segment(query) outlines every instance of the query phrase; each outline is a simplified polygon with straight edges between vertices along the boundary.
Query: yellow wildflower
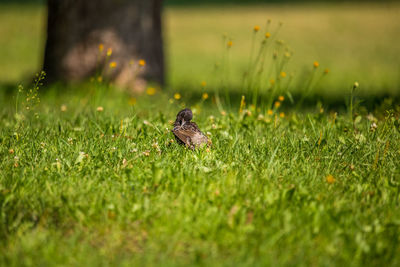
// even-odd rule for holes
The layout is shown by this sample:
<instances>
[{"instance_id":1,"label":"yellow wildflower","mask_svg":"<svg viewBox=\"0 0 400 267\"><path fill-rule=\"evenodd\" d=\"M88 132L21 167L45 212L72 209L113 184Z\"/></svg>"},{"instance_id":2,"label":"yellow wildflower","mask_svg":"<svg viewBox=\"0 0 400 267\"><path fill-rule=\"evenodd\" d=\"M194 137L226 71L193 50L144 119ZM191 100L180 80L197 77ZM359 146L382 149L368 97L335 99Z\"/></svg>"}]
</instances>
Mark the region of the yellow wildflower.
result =
<instances>
[{"instance_id":1,"label":"yellow wildflower","mask_svg":"<svg viewBox=\"0 0 400 267\"><path fill-rule=\"evenodd\" d=\"M268 32L265 33L265 38L270 38L271 34Z\"/></svg>"},{"instance_id":2,"label":"yellow wildflower","mask_svg":"<svg viewBox=\"0 0 400 267\"><path fill-rule=\"evenodd\" d=\"M114 61L112 62L110 62L109 67L111 68L115 68L117 65L118 64Z\"/></svg>"},{"instance_id":3,"label":"yellow wildflower","mask_svg":"<svg viewBox=\"0 0 400 267\"><path fill-rule=\"evenodd\" d=\"M102 76L98 76L97 79L97 81L101 83L103 80Z\"/></svg>"},{"instance_id":4,"label":"yellow wildflower","mask_svg":"<svg viewBox=\"0 0 400 267\"><path fill-rule=\"evenodd\" d=\"M108 48L107 52L107 56L111 56L112 54L112 48Z\"/></svg>"},{"instance_id":5,"label":"yellow wildflower","mask_svg":"<svg viewBox=\"0 0 400 267\"><path fill-rule=\"evenodd\" d=\"M282 95L278 97L279 101L283 102L285 98L284 99L284 95L283 97Z\"/></svg>"},{"instance_id":6,"label":"yellow wildflower","mask_svg":"<svg viewBox=\"0 0 400 267\"><path fill-rule=\"evenodd\" d=\"M202 81L201 84L202 87L204 87L208 84L204 81Z\"/></svg>"},{"instance_id":7,"label":"yellow wildflower","mask_svg":"<svg viewBox=\"0 0 400 267\"><path fill-rule=\"evenodd\" d=\"M326 178L326 182L329 184L333 184L336 180L333 176L329 174Z\"/></svg>"},{"instance_id":8,"label":"yellow wildflower","mask_svg":"<svg viewBox=\"0 0 400 267\"><path fill-rule=\"evenodd\" d=\"M143 67L144 66L146 65L146 61L144 59L140 59L139 62L139 66Z\"/></svg>"},{"instance_id":9,"label":"yellow wildflower","mask_svg":"<svg viewBox=\"0 0 400 267\"><path fill-rule=\"evenodd\" d=\"M267 112L268 115L272 115L273 113L273 112L270 108Z\"/></svg>"},{"instance_id":10,"label":"yellow wildflower","mask_svg":"<svg viewBox=\"0 0 400 267\"><path fill-rule=\"evenodd\" d=\"M14 149L10 148L12 149L9 149L9 152L8 150L9 154L14 154Z\"/></svg>"},{"instance_id":11,"label":"yellow wildflower","mask_svg":"<svg viewBox=\"0 0 400 267\"><path fill-rule=\"evenodd\" d=\"M156 89L153 87L149 87L148 89L147 87L146 93L151 96L155 94L156 93Z\"/></svg>"},{"instance_id":12,"label":"yellow wildflower","mask_svg":"<svg viewBox=\"0 0 400 267\"><path fill-rule=\"evenodd\" d=\"M181 95L179 93L175 93L174 96L175 99L177 100L181 99Z\"/></svg>"},{"instance_id":13,"label":"yellow wildflower","mask_svg":"<svg viewBox=\"0 0 400 267\"><path fill-rule=\"evenodd\" d=\"M208 99L209 96L208 93L203 93L202 96L203 101L204 100Z\"/></svg>"},{"instance_id":14,"label":"yellow wildflower","mask_svg":"<svg viewBox=\"0 0 400 267\"><path fill-rule=\"evenodd\" d=\"M136 98L132 97L129 99L129 104L130 106L134 106L135 105L137 101Z\"/></svg>"},{"instance_id":15,"label":"yellow wildflower","mask_svg":"<svg viewBox=\"0 0 400 267\"><path fill-rule=\"evenodd\" d=\"M278 115L282 118L286 117L285 116L285 113L283 112L282 112Z\"/></svg>"},{"instance_id":16,"label":"yellow wildflower","mask_svg":"<svg viewBox=\"0 0 400 267\"><path fill-rule=\"evenodd\" d=\"M314 68L318 68L319 66L319 62L315 61L313 64Z\"/></svg>"},{"instance_id":17,"label":"yellow wildflower","mask_svg":"<svg viewBox=\"0 0 400 267\"><path fill-rule=\"evenodd\" d=\"M269 81L272 87L275 83L275 80L274 79L270 79L270 81Z\"/></svg>"},{"instance_id":18,"label":"yellow wildflower","mask_svg":"<svg viewBox=\"0 0 400 267\"><path fill-rule=\"evenodd\" d=\"M281 106L281 102L277 101L274 103L275 108L279 108Z\"/></svg>"},{"instance_id":19,"label":"yellow wildflower","mask_svg":"<svg viewBox=\"0 0 400 267\"><path fill-rule=\"evenodd\" d=\"M283 72L283 70L280 74L281 77L283 78L287 76L286 72Z\"/></svg>"},{"instance_id":20,"label":"yellow wildflower","mask_svg":"<svg viewBox=\"0 0 400 267\"><path fill-rule=\"evenodd\" d=\"M64 103L63 105L61 105L60 109L62 112L66 112L67 111L67 107Z\"/></svg>"},{"instance_id":21,"label":"yellow wildflower","mask_svg":"<svg viewBox=\"0 0 400 267\"><path fill-rule=\"evenodd\" d=\"M330 70L329 69L325 69L324 72L324 74L328 74Z\"/></svg>"},{"instance_id":22,"label":"yellow wildflower","mask_svg":"<svg viewBox=\"0 0 400 267\"><path fill-rule=\"evenodd\" d=\"M98 48L101 53L104 49L104 45L103 44L99 44L98 47Z\"/></svg>"},{"instance_id":23,"label":"yellow wildflower","mask_svg":"<svg viewBox=\"0 0 400 267\"><path fill-rule=\"evenodd\" d=\"M99 112L101 112L105 109L101 106L99 106L99 108L98 106L96 110Z\"/></svg>"},{"instance_id":24,"label":"yellow wildflower","mask_svg":"<svg viewBox=\"0 0 400 267\"><path fill-rule=\"evenodd\" d=\"M260 30L260 26L256 25L255 27L254 25L254 32L258 32Z\"/></svg>"},{"instance_id":25,"label":"yellow wildflower","mask_svg":"<svg viewBox=\"0 0 400 267\"><path fill-rule=\"evenodd\" d=\"M354 88L358 88L359 87L359 83L357 82L355 82L353 86Z\"/></svg>"},{"instance_id":26,"label":"yellow wildflower","mask_svg":"<svg viewBox=\"0 0 400 267\"><path fill-rule=\"evenodd\" d=\"M233 43L232 41L228 41L227 44L228 49L229 48L232 47Z\"/></svg>"}]
</instances>

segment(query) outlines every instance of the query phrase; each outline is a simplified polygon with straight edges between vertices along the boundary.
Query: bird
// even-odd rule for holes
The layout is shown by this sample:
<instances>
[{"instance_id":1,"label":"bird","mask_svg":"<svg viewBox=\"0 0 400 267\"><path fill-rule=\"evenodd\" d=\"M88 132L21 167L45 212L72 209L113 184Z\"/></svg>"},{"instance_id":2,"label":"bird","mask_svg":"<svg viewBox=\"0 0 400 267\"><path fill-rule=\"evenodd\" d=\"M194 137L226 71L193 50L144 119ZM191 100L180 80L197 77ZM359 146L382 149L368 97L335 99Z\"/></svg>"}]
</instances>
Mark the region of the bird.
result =
<instances>
[{"instance_id":1,"label":"bird","mask_svg":"<svg viewBox=\"0 0 400 267\"><path fill-rule=\"evenodd\" d=\"M176 140L181 144L186 146L193 150L196 148L209 143L207 138L200 130L196 123L191 121L193 117L193 113L189 108L185 108L177 113L176 119L174 123L174 127L172 131L175 136Z\"/></svg>"}]
</instances>

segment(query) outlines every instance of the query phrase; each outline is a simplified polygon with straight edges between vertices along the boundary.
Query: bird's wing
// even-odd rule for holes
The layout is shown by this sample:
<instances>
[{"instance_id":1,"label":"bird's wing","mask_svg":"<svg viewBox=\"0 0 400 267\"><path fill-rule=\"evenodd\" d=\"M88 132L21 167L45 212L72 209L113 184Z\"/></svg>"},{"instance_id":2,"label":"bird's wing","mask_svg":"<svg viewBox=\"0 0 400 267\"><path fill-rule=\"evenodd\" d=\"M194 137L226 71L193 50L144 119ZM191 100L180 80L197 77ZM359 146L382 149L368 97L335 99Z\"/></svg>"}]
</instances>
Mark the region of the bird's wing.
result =
<instances>
[{"instance_id":1,"label":"bird's wing","mask_svg":"<svg viewBox=\"0 0 400 267\"><path fill-rule=\"evenodd\" d=\"M208 142L208 138L201 132L199 128L195 122L191 122L190 127L191 129L194 133L192 137L191 138L192 143L196 145L200 145Z\"/></svg>"},{"instance_id":2,"label":"bird's wing","mask_svg":"<svg viewBox=\"0 0 400 267\"><path fill-rule=\"evenodd\" d=\"M204 143L207 143L208 139L207 138L198 128L196 124L190 123L192 124L185 125L182 127L180 126L176 127L172 130L176 137L177 137L186 145L190 147L197 146L198 146Z\"/></svg>"},{"instance_id":3,"label":"bird's wing","mask_svg":"<svg viewBox=\"0 0 400 267\"><path fill-rule=\"evenodd\" d=\"M176 137L180 139L184 144L190 147L191 145L191 139L193 136L194 132L190 130L182 128L183 127L178 126L176 127L174 127L174 129L172 131Z\"/></svg>"}]
</instances>

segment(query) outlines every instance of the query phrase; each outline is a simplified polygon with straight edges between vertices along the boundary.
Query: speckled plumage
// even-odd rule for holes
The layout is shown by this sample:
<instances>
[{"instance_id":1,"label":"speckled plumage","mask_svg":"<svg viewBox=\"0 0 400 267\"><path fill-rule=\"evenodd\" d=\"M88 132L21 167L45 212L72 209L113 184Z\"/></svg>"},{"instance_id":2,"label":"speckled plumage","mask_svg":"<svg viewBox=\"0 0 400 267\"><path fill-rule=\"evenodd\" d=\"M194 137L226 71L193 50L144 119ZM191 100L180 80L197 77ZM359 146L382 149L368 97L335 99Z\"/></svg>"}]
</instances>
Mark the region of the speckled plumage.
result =
<instances>
[{"instance_id":1,"label":"speckled plumage","mask_svg":"<svg viewBox=\"0 0 400 267\"><path fill-rule=\"evenodd\" d=\"M206 136L202 133L196 123L191 122L193 115L191 110L186 108L180 111L177 115L173 130L172 131L177 139L178 143L185 145L192 149L194 149L204 144L207 144L208 140Z\"/></svg>"}]
</instances>

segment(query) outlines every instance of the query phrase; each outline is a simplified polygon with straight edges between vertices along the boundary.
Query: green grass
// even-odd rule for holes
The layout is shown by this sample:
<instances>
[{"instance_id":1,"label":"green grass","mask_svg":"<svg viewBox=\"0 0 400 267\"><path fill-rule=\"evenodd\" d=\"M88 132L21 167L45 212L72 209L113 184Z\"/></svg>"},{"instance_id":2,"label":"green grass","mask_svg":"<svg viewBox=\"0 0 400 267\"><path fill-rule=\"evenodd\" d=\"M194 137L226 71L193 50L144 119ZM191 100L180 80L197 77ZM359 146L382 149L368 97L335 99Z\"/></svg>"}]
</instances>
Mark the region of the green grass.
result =
<instances>
[{"instance_id":1,"label":"green grass","mask_svg":"<svg viewBox=\"0 0 400 267\"><path fill-rule=\"evenodd\" d=\"M95 84L88 84L78 88L66 88L62 94L54 88L42 95L41 103L27 111L25 96L20 95L19 113L15 113L15 99L1 97L0 142L0 266L55 265L188 265L305 265L395 266L400 264L400 215L399 211L400 163L399 107L390 113L376 111L377 129L371 132L372 122L359 109L354 130L346 110L340 110L336 120L333 111L322 111L317 107L306 114L290 109L284 118L264 114L261 118L257 111L238 113L239 105L221 115L210 99L182 103L188 99L168 101L172 93L138 97L136 106L129 106L129 97ZM211 149L192 151L172 142L171 123L181 106L191 106L196 112L194 119L203 131L209 134L213 143ZM327 182L328 174L336 180L331 184ZM292 106L285 100L283 109ZM63 104L68 109L63 112L59 109ZM104 111L96 111L102 105Z\"/></svg>"},{"instance_id":2,"label":"green grass","mask_svg":"<svg viewBox=\"0 0 400 267\"><path fill-rule=\"evenodd\" d=\"M400 6L391 3L390 9L370 4L359 7L349 5L327 6L279 6L212 8L167 8L165 15L169 86L153 95L132 95L102 83L94 82L68 86L55 85L39 92L40 102L36 94L37 87L27 87L19 93L15 84L37 68L40 57L34 50L40 47L42 7L28 6L19 13L15 5L0 9L0 30L2 34L0 56L4 59L0 66L0 163L0 266L113 266L117 265L176 266L192 265L233 266L396 266L400 265L400 107L393 97L382 98L372 104L360 101L366 96L397 95L398 83L398 23L396 18ZM271 72L276 84L257 93L257 86L270 77L247 79L242 88L240 77L248 66L253 25L263 25L269 16L276 27L278 20L287 21L280 33L295 52L285 71L288 77L279 76L280 67ZM192 107L197 124L212 140L212 147L193 151L178 145L170 131L177 112L184 107ZM234 42L228 53L220 35L225 31ZM281 93L286 98L277 109L272 104ZM217 72L213 72L213 64L226 58ZM286 88L292 72L297 72L291 87ZM340 97L340 106L333 105L327 100ZM361 85L351 94L351 85L357 80ZM315 60L321 63L319 69L312 68ZM312 88L314 96L300 89ZM181 92L182 99L173 99L176 92ZM330 68L330 74L323 76L323 69ZM308 86L320 78L325 77L315 86ZM243 92L246 96L245 102L239 101ZM209 94L208 99L201 99L204 92ZM204 79L206 86L199 86Z\"/></svg>"},{"instance_id":3,"label":"green grass","mask_svg":"<svg viewBox=\"0 0 400 267\"><path fill-rule=\"evenodd\" d=\"M259 35L264 35L266 21L270 18L274 27L281 21L284 25L276 38L285 40L294 52L292 59L286 71L295 75L296 80L303 81L304 77L303 70L312 67L313 61L319 61L321 68L330 68L330 75L314 90L321 95L325 95L327 99L341 96L348 91L348 85L357 80L362 84L363 95L381 96L387 94L396 96L399 92L400 51L398 47L400 26L398 15L400 11L400 5L394 3L340 4L323 5L314 3L306 5L293 4L289 5L229 6L166 7L164 14L164 30L169 86L176 90L198 90L200 82L204 80L211 86L217 86L213 67L216 62L221 62L225 46L222 42L222 35L226 34L233 39L229 66L231 70L229 81L229 87L238 89L242 86L239 78L248 62L253 25L260 25L262 29ZM0 66L0 82L15 84L40 69L44 43L45 7L39 6L2 5L0 9L0 56L2 60ZM302 90L296 86L291 86L292 91Z\"/></svg>"}]
</instances>

